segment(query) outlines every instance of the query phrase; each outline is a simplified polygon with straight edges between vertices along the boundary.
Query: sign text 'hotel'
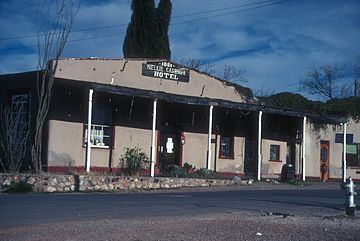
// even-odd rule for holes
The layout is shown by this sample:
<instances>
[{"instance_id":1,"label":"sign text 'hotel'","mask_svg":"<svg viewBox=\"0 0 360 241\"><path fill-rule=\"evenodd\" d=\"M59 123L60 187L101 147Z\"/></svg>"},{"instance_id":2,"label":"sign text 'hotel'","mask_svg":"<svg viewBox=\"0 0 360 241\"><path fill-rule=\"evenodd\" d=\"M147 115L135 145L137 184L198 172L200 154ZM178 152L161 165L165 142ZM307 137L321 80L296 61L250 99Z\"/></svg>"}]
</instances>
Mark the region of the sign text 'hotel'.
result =
<instances>
[{"instance_id":1,"label":"sign text 'hotel'","mask_svg":"<svg viewBox=\"0 0 360 241\"><path fill-rule=\"evenodd\" d=\"M189 70L180 66L176 64L164 61L162 62L151 62L143 63L142 66L142 75L152 77L171 80L183 82L189 82Z\"/></svg>"}]
</instances>

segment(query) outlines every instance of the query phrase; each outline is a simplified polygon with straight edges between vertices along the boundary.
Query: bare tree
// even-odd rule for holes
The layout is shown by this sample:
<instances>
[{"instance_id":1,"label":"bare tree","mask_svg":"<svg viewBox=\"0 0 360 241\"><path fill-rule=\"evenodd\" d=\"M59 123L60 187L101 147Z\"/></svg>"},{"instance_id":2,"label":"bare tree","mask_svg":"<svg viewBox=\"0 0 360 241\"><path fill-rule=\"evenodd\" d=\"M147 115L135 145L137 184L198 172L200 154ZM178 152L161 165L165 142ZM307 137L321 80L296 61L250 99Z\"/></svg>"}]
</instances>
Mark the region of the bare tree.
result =
<instances>
[{"instance_id":1,"label":"bare tree","mask_svg":"<svg viewBox=\"0 0 360 241\"><path fill-rule=\"evenodd\" d=\"M38 41L38 71L37 80L38 108L35 117L35 133L34 140L31 151L32 164L35 171L40 173L42 170L42 151L43 129L46 118L48 113L51 100L51 96L55 77L55 73L58 65L58 61L62 53L70 33L74 18L78 11L79 7L79 3L75 0L60 0L50 1L45 0L41 5L38 16L39 16L39 20L37 21Z\"/></svg>"},{"instance_id":2,"label":"bare tree","mask_svg":"<svg viewBox=\"0 0 360 241\"><path fill-rule=\"evenodd\" d=\"M179 62L187 67L198 70L202 72L206 73L210 75L215 75L216 73L216 71L213 65L202 60L197 58L182 58L184 59L180 59Z\"/></svg>"},{"instance_id":3,"label":"bare tree","mask_svg":"<svg viewBox=\"0 0 360 241\"><path fill-rule=\"evenodd\" d=\"M313 95L317 95L326 99L341 98L349 95L352 87L347 84L341 84L340 80L343 76L343 66L339 66L338 64L329 65L331 64L325 64L318 66L313 66L310 71L305 74L305 78L300 80L300 85L304 91L308 92L308 93Z\"/></svg>"},{"instance_id":4,"label":"bare tree","mask_svg":"<svg viewBox=\"0 0 360 241\"><path fill-rule=\"evenodd\" d=\"M246 71L245 69L237 69L235 66L231 65L225 65L224 69L223 78L224 80L236 83L242 82L243 83L247 83L247 79L243 77Z\"/></svg>"},{"instance_id":5,"label":"bare tree","mask_svg":"<svg viewBox=\"0 0 360 241\"><path fill-rule=\"evenodd\" d=\"M360 54L359 54L355 57L354 72L354 79L355 77L354 86L354 96L357 97L359 96L359 86L360 70Z\"/></svg>"},{"instance_id":6,"label":"bare tree","mask_svg":"<svg viewBox=\"0 0 360 241\"><path fill-rule=\"evenodd\" d=\"M263 89L254 90L254 89L252 90L254 94L254 96L262 98L263 97L267 97L271 96L275 94L275 91L274 90L262 88Z\"/></svg>"},{"instance_id":7,"label":"bare tree","mask_svg":"<svg viewBox=\"0 0 360 241\"><path fill-rule=\"evenodd\" d=\"M3 106L0 107L0 146L2 150L3 154L4 160L0 160L1 167L5 172L12 173L18 173L24 161L25 156L26 156L28 140L30 131L29 126L28 110L26 106L20 103L14 105L5 107Z\"/></svg>"},{"instance_id":8,"label":"bare tree","mask_svg":"<svg viewBox=\"0 0 360 241\"><path fill-rule=\"evenodd\" d=\"M360 54L358 54L355 59L354 70L354 76L357 80L358 79L360 78Z\"/></svg>"},{"instance_id":9,"label":"bare tree","mask_svg":"<svg viewBox=\"0 0 360 241\"><path fill-rule=\"evenodd\" d=\"M245 69L239 69L232 65L225 65L224 69L223 74L222 76L217 75L217 72L214 66L210 63L206 62L203 60L196 58L184 58L179 60L180 63L190 68L195 69L213 76L218 76L223 79L230 82L239 83L239 82L246 83L247 81L244 77L244 75L246 71Z\"/></svg>"}]
</instances>

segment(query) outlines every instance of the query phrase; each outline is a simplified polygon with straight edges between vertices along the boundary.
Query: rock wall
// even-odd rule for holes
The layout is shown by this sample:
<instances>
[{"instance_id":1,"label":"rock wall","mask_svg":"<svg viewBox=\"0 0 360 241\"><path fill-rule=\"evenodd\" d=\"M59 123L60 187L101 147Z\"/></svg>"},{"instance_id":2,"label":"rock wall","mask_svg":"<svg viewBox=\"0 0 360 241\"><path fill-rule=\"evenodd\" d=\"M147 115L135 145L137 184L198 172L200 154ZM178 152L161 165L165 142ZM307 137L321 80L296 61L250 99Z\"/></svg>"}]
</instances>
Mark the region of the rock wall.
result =
<instances>
[{"instance_id":1,"label":"rock wall","mask_svg":"<svg viewBox=\"0 0 360 241\"><path fill-rule=\"evenodd\" d=\"M203 179L179 178L174 178L158 177L153 178L149 177L137 177L115 176L103 176L81 175L30 175L22 174L14 175L0 174L0 180L1 192L5 190L12 182L26 182L32 185L34 192L66 192L81 191L85 192L90 191L114 191L118 190L147 189L165 189L187 187L197 187L229 185L246 184L252 184L252 180L244 181L239 178L235 178L231 180Z\"/></svg>"}]
</instances>

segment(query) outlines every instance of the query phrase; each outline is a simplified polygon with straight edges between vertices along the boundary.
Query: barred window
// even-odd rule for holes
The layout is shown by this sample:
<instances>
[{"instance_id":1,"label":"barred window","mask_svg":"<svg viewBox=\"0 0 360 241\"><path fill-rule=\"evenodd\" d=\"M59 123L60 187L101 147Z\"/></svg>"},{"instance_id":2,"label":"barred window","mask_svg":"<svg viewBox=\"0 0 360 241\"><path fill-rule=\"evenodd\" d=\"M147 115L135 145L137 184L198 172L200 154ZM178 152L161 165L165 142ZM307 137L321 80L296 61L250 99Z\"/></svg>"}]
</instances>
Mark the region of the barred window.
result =
<instances>
[{"instance_id":1,"label":"barred window","mask_svg":"<svg viewBox=\"0 0 360 241\"><path fill-rule=\"evenodd\" d=\"M101 106L93 105L93 112L91 128L90 135L90 140L92 147L105 148L110 148L111 146L113 132L112 134L112 108L109 106ZM87 143L88 131L88 126L86 123L84 126L84 145L88 144Z\"/></svg>"},{"instance_id":2,"label":"barred window","mask_svg":"<svg viewBox=\"0 0 360 241\"><path fill-rule=\"evenodd\" d=\"M220 144L219 157L222 158L233 158L234 154L233 145L233 138L228 136L221 136L220 139Z\"/></svg>"}]
</instances>

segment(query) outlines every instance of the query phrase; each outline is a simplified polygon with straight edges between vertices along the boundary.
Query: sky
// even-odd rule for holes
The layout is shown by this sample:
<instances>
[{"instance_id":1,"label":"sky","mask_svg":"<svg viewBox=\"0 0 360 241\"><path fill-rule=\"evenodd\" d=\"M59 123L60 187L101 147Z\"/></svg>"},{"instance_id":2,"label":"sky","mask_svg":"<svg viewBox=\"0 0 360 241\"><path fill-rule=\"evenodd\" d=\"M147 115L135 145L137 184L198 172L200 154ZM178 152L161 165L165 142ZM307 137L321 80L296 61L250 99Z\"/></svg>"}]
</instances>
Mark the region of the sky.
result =
<instances>
[{"instance_id":1,"label":"sky","mask_svg":"<svg viewBox=\"0 0 360 241\"><path fill-rule=\"evenodd\" d=\"M344 76L341 81L345 83L352 83L354 79L353 66L356 57L360 52L360 0L215 0L172 0L173 8L169 36L173 62L188 58L196 58L213 65L220 77L225 65L231 65L246 71L244 76L249 82L241 84L261 94L267 94L281 92L295 92L303 94L298 82L313 65L336 64L344 65ZM85 58L89 57L110 58L123 58L122 46L127 26L131 16L131 0L81 0L81 5L73 24L72 31L62 55L63 58ZM0 74L4 74L36 70L37 62L36 14L41 0L1 0L0 5Z\"/></svg>"}]
</instances>

